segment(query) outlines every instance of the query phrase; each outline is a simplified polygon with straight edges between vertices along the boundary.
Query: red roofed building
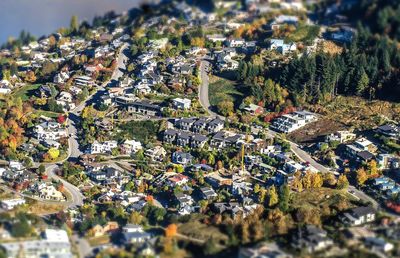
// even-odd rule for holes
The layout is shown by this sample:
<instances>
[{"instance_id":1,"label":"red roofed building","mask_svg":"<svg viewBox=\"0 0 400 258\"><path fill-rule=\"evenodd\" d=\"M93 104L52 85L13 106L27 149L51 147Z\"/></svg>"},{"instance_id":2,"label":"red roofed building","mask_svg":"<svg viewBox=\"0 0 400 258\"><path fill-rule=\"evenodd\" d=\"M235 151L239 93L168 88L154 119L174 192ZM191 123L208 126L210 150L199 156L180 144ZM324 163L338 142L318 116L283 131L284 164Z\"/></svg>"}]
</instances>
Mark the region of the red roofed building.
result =
<instances>
[{"instance_id":1,"label":"red roofed building","mask_svg":"<svg viewBox=\"0 0 400 258\"><path fill-rule=\"evenodd\" d=\"M168 177L169 183L169 185L173 187L178 186L180 186L188 183L188 181L189 181L187 176L181 174L177 174L173 176L169 178Z\"/></svg>"}]
</instances>

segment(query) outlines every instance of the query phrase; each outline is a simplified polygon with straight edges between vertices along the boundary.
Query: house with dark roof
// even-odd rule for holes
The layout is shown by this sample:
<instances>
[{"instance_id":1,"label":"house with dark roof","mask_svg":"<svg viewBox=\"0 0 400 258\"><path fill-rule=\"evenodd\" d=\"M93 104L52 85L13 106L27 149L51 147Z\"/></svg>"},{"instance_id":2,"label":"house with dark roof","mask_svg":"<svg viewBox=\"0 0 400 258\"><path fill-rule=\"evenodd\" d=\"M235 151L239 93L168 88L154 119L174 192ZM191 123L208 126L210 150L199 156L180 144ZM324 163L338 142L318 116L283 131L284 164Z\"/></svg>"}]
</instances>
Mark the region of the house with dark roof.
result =
<instances>
[{"instance_id":1,"label":"house with dark roof","mask_svg":"<svg viewBox=\"0 0 400 258\"><path fill-rule=\"evenodd\" d=\"M220 149L228 147L237 147L238 140L239 140L244 136L237 134L229 132L221 131L219 132L217 132L212 138L210 142L210 146L213 148L218 149Z\"/></svg>"},{"instance_id":2,"label":"house with dark roof","mask_svg":"<svg viewBox=\"0 0 400 258\"><path fill-rule=\"evenodd\" d=\"M177 136L176 143L176 145L183 147L189 146L190 142L191 142L192 134L188 132L179 132Z\"/></svg>"},{"instance_id":3,"label":"house with dark roof","mask_svg":"<svg viewBox=\"0 0 400 258\"><path fill-rule=\"evenodd\" d=\"M224 121L218 118L215 118L207 124L207 131L210 133L216 133L220 131L224 128Z\"/></svg>"},{"instance_id":4,"label":"house with dark roof","mask_svg":"<svg viewBox=\"0 0 400 258\"><path fill-rule=\"evenodd\" d=\"M217 197L218 196L216 192L210 187L204 187L200 189L201 193L203 198L207 200L211 200Z\"/></svg>"},{"instance_id":5,"label":"house with dark roof","mask_svg":"<svg viewBox=\"0 0 400 258\"><path fill-rule=\"evenodd\" d=\"M190 131L193 125L196 121L196 119L194 118L183 118L175 121L175 127L182 130L189 131Z\"/></svg>"},{"instance_id":6,"label":"house with dark roof","mask_svg":"<svg viewBox=\"0 0 400 258\"><path fill-rule=\"evenodd\" d=\"M152 104L148 102L142 101L136 101L134 102L125 104L125 108L128 113L139 113L144 115L155 116L160 116L161 114L161 107L155 104Z\"/></svg>"},{"instance_id":7,"label":"house with dark roof","mask_svg":"<svg viewBox=\"0 0 400 258\"><path fill-rule=\"evenodd\" d=\"M357 153L357 160L361 162L368 162L375 158L374 154L370 153L372 152L366 151L361 151Z\"/></svg>"},{"instance_id":8,"label":"house with dark roof","mask_svg":"<svg viewBox=\"0 0 400 258\"><path fill-rule=\"evenodd\" d=\"M195 133L199 133L206 129L207 125L207 120L203 118L201 118L199 119L193 123L192 127L192 131Z\"/></svg>"},{"instance_id":9,"label":"house with dark roof","mask_svg":"<svg viewBox=\"0 0 400 258\"><path fill-rule=\"evenodd\" d=\"M354 208L344 213L341 217L341 221L347 225L356 226L375 221L376 217L376 210L370 206L365 206L367 207L360 207Z\"/></svg>"},{"instance_id":10,"label":"house with dark roof","mask_svg":"<svg viewBox=\"0 0 400 258\"><path fill-rule=\"evenodd\" d=\"M205 136L200 134L194 134L193 136L192 134L190 146L192 148L201 148L207 143L208 139L209 138Z\"/></svg>"},{"instance_id":11,"label":"house with dark roof","mask_svg":"<svg viewBox=\"0 0 400 258\"><path fill-rule=\"evenodd\" d=\"M386 137L392 138L395 139L400 139L400 126L399 126L392 124L384 124L386 125L379 126L376 130L376 132Z\"/></svg>"},{"instance_id":12,"label":"house with dark roof","mask_svg":"<svg viewBox=\"0 0 400 258\"><path fill-rule=\"evenodd\" d=\"M326 231L313 225L307 225L297 229L292 235L292 239L291 243L292 247L298 250L304 250L309 253L313 253L315 252L324 250L333 245L333 241L328 237Z\"/></svg>"},{"instance_id":13,"label":"house with dark roof","mask_svg":"<svg viewBox=\"0 0 400 258\"><path fill-rule=\"evenodd\" d=\"M168 129L164 131L163 136L163 142L164 142L172 144L175 142L176 138L176 137L179 133L179 132L173 129Z\"/></svg>"},{"instance_id":14,"label":"house with dark roof","mask_svg":"<svg viewBox=\"0 0 400 258\"><path fill-rule=\"evenodd\" d=\"M191 164L193 160L193 156L189 153L181 152L182 151L177 151L172 154L172 162L176 164L187 165Z\"/></svg>"}]
</instances>

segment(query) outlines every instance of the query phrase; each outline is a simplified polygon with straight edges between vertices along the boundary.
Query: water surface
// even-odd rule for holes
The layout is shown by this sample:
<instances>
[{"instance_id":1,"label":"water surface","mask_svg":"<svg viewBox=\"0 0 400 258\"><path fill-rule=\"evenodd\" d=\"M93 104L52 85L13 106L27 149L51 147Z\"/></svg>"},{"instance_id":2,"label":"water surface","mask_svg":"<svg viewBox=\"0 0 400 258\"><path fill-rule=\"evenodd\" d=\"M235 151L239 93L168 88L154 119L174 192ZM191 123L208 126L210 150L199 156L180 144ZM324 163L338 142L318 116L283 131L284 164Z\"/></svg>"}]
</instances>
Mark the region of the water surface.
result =
<instances>
[{"instance_id":1,"label":"water surface","mask_svg":"<svg viewBox=\"0 0 400 258\"><path fill-rule=\"evenodd\" d=\"M121 13L139 5L144 0L0 0L0 44L5 43L9 36L17 37L22 29L30 32L37 37L49 34L61 27L69 26L70 22L71 16L77 15L80 21L85 20L91 21L97 15L102 15L109 11L113 10L117 13Z\"/></svg>"}]
</instances>

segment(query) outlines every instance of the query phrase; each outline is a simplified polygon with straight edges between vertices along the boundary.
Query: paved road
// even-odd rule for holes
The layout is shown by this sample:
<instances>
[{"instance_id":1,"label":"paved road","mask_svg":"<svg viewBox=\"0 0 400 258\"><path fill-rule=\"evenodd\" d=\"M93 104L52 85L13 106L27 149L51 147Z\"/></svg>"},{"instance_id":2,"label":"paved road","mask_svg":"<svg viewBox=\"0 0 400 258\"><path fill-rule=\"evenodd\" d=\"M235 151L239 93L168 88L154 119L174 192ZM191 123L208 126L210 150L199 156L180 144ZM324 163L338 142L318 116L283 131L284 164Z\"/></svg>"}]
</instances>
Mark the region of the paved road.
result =
<instances>
[{"instance_id":1,"label":"paved road","mask_svg":"<svg viewBox=\"0 0 400 258\"><path fill-rule=\"evenodd\" d=\"M200 73L201 83L198 95L200 104L201 104L204 109L208 112L209 116L214 117L218 117L224 120L226 118L217 114L211 110L211 106L209 100L209 77L207 71L208 69L212 69L212 64L208 61L206 60L207 56L206 56L202 58L200 65Z\"/></svg>"},{"instance_id":2,"label":"paved road","mask_svg":"<svg viewBox=\"0 0 400 258\"><path fill-rule=\"evenodd\" d=\"M58 167L57 163L46 167L46 172L49 177L55 180L58 180L62 182L65 188L71 195L71 204L69 205L70 209L72 207L81 206L83 203L84 197L79 189L75 186L71 184L55 174L55 171Z\"/></svg>"},{"instance_id":3,"label":"paved road","mask_svg":"<svg viewBox=\"0 0 400 258\"><path fill-rule=\"evenodd\" d=\"M126 68L126 61L128 60L127 51L129 46L126 42L121 48L117 58L117 66L112 75L110 80L105 82L94 92L84 101L77 106L69 113L68 126L68 133L70 136L68 141L69 143L68 155L66 159L75 159L79 157L82 153L79 144L77 140L77 131L78 131L76 127L79 122L80 114L85 107L92 104L95 100L100 98L100 95L104 94L104 89L110 82L114 81L118 81L123 75Z\"/></svg>"},{"instance_id":4,"label":"paved road","mask_svg":"<svg viewBox=\"0 0 400 258\"><path fill-rule=\"evenodd\" d=\"M79 257L81 258L90 257L93 253L93 249L85 238L82 238L77 235L77 234L73 234L71 238L75 245L77 249Z\"/></svg>"}]
</instances>

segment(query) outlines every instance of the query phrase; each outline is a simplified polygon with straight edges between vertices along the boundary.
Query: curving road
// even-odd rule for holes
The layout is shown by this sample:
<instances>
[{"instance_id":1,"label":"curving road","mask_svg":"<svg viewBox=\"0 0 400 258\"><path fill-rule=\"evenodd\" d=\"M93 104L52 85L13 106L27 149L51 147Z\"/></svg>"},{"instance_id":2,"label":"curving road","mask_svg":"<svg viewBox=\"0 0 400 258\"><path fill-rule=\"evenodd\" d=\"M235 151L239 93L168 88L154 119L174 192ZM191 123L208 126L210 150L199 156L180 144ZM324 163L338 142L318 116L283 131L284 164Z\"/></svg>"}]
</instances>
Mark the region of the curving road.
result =
<instances>
[{"instance_id":1,"label":"curving road","mask_svg":"<svg viewBox=\"0 0 400 258\"><path fill-rule=\"evenodd\" d=\"M83 201L85 197L84 197L79 189L65 180L55 174L55 170L58 168L58 164L55 164L47 166L46 171L47 175L51 178L58 181L61 181L66 190L71 194L71 203L69 206L70 208L83 205Z\"/></svg>"},{"instance_id":2,"label":"curving road","mask_svg":"<svg viewBox=\"0 0 400 258\"><path fill-rule=\"evenodd\" d=\"M212 69L212 64L207 60L209 56L205 56L201 59L200 66L200 76L201 82L199 91L198 95L200 104L206 110L210 117L214 117L212 118L218 117L223 120L225 120L225 117L219 115L211 110L211 105L209 99L209 78L207 70Z\"/></svg>"},{"instance_id":3,"label":"curving road","mask_svg":"<svg viewBox=\"0 0 400 258\"><path fill-rule=\"evenodd\" d=\"M68 115L67 126L67 132L69 136L68 141L68 153L66 158L62 160L55 163L50 164L46 164L46 172L49 178L62 182L65 188L70 194L72 199L69 207L73 207L80 206L83 204L84 197L79 189L65 180L55 174L55 170L65 161L70 160L76 160L82 153L79 143L77 139L77 133L78 131L76 126L79 122L80 114L85 107L92 104L97 95L103 91L105 86L107 86L112 80L118 81L123 75L126 68L126 62L128 58L126 54L126 51L129 46L128 44L124 44L121 48L117 58L117 64L116 68L113 73L110 80L105 82L93 93L84 101L81 103L71 111L70 111Z\"/></svg>"}]
</instances>

